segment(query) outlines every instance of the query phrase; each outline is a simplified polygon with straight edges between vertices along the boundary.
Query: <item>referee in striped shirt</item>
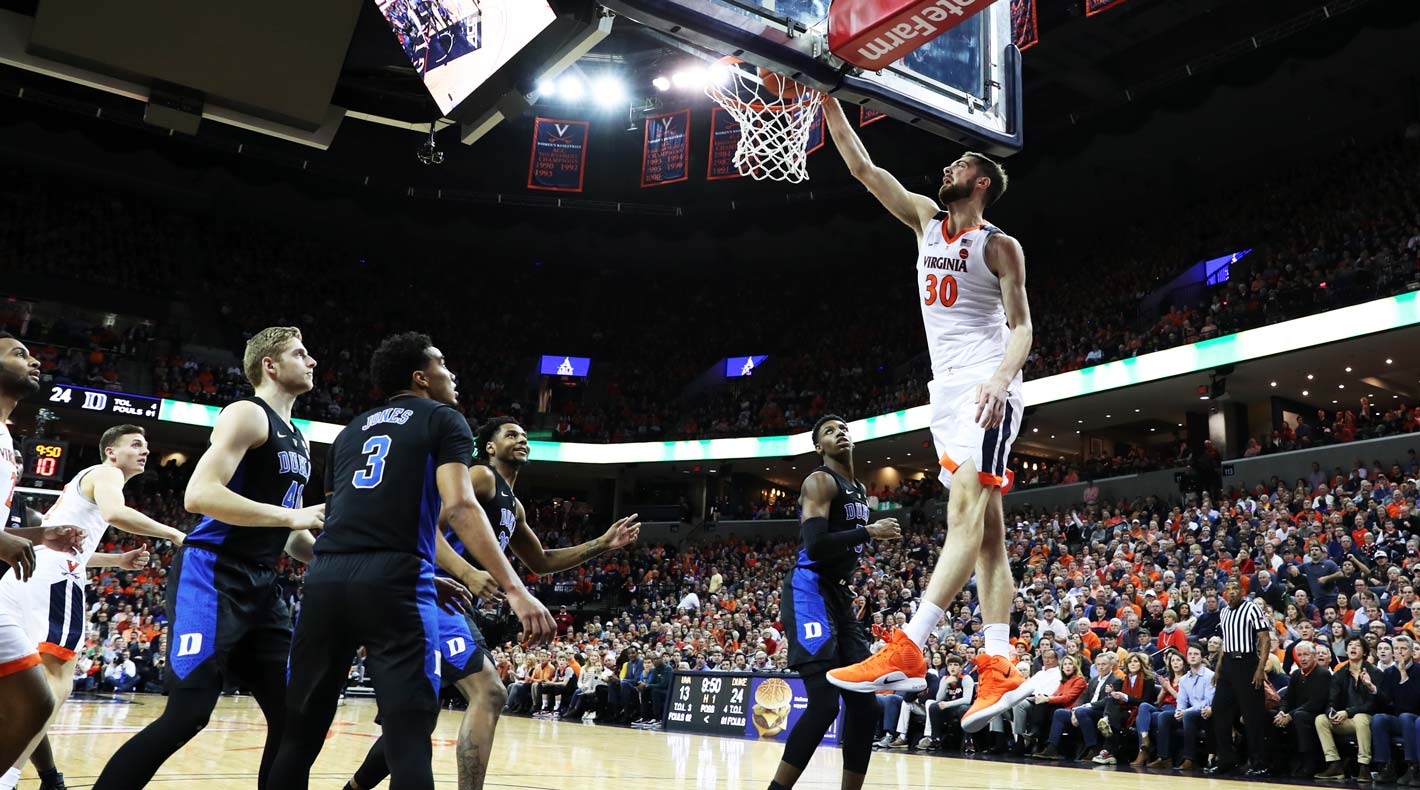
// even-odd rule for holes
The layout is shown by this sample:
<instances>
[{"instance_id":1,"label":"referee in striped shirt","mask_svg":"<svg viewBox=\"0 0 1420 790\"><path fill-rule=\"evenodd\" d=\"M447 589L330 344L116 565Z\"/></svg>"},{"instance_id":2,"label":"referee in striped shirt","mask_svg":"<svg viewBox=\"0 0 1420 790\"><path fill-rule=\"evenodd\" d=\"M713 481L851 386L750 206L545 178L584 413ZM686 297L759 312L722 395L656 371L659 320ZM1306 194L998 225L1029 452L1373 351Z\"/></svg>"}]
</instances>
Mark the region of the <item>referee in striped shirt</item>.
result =
<instances>
[{"instance_id":1,"label":"referee in striped shirt","mask_svg":"<svg viewBox=\"0 0 1420 790\"><path fill-rule=\"evenodd\" d=\"M1265 750L1266 714L1264 692L1266 657L1271 651L1271 626L1254 601L1244 598L1239 580L1231 580L1225 584L1223 593L1228 605L1221 615L1222 650L1215 676L1216 687L1213 706L1217 760L1205 773L1219 775L1231 773L1241 766L1233 741L1234 719L1239 712L1243 715L1249 755L1246 777L1261 778L1267 775Z\"/></svg>"}]
</instances>

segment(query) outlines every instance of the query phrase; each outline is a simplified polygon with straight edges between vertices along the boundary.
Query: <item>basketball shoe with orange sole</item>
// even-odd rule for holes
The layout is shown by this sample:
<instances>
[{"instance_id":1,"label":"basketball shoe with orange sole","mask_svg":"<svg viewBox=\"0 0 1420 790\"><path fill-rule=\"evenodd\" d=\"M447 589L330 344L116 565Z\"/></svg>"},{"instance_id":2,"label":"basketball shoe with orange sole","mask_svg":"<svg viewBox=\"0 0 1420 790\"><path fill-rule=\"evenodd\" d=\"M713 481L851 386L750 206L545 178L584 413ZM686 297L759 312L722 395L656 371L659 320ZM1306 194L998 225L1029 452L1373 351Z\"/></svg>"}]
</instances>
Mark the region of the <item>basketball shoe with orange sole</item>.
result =
<instances>
[{"instance_id":1,"label":"basketball shoe with orange sole","mask_svg":"<svg viewBox=\"0 0 1420 790\"><path fill-rule=\"evenodd\" d=\"M1026 682L1013 663L1004 657L980 653L973 659L977 669L976 697L973 703L961 720L961 726L964 732L975 732L983 728L995 717L1011 707L1017 700L1010 693Z\"/></svg>"},{"instance_id":2,"label":"basketball shoe with orange sole","mask_svg":"<svg viewBox=\"0 0 1420 790\"><path fill-rule=\"evenodd\" d=\"M922 651L900 628L893 632L887 645L873 656L856 664L828 671L827 676L832 684L844 690L873 693L881 691L896 691L917 692L927 689L926 677L927 663Z\"/></svg>"}]
</instances>

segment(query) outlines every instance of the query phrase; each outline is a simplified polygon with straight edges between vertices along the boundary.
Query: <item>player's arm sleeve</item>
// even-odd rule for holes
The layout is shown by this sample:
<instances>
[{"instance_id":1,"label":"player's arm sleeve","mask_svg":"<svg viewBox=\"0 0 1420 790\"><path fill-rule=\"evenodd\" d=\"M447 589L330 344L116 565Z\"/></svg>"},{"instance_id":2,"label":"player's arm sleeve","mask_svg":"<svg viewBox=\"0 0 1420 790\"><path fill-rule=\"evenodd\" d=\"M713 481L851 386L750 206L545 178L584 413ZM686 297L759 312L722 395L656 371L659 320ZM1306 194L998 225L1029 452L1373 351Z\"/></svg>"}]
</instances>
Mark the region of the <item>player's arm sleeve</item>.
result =
<instances>
[{"instance_id":1,"label":"player's arm sleeve","mask_svg":"<svg viewBox=\"0 0 1420 790\"><path fill-rule=\"evenodd\" d=\"M865 528L835 532L828 532L830 509L834 493L834 483L826 473L818 472L807 478L801 497L803 520L801 526L801 537L806 555L814 562L852 550L855 546L868 542L869 537Z\"/></svg>"}]
</instances>

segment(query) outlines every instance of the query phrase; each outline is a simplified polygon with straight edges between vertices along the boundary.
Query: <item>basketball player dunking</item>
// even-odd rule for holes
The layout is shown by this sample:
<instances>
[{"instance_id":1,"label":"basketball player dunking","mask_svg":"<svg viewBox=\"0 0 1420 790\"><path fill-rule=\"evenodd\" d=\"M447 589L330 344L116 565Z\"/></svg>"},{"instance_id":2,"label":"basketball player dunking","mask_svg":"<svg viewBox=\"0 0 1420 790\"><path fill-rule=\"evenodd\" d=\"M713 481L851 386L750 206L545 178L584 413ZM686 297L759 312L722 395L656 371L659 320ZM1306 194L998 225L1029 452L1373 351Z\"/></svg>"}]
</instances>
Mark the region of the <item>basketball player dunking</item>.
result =
<instances>
[{"instance_id":1,"label":"basketball player dunking","mask_svg":"<svg viewBox=\"0 0 1420 790\"><path fill-rule=\"evenodd\" d=\"M83 469L71 479L56 502L43 517L43 525L77 527L84 532L84 543L78 555L36 547L35 575L27 583L10 576L0 580L0 605L23 613L30 638L37 647L56 702L56 711L72 693L76 652L83 644L87 614L84 597L89 582L86 568L110 566L132 571L145 567L149 559L147 547L123 553L98 553L99 544L110 525L133 534L166 539L180 546L185 535L177 529L161 524L125 504L123 490L125 483L145 470L149 451L143 427L119 424L106 430L99 439L103 463ZM51 751L34 759L43 790L58 790L64 786L63 777L54 766ZM0 780L0 790L13 790L19 779L23 756Z\"/></svg>"},{"instance_id":2,"label":"basketball player dunking","mask_svg":"<svg viewBox=\"0 0 1420 790\"><path fill-rule=\"evenodd\" d=\"M258 777L257 787L265 789L283 729L286 660L291 644L291 615L276 588L276 564L283 550L298 560L311 561L314 539L308 530L322 526L325 506L303 507L303 493L311 472L308 443L290 419L295 398L312 389L315 360L305 349L299 329L273 326L257 333L246 344L242 367L256 394L224 407L214 424L208 450L199 458L185 492L185 508L205 517L189 533L168 577L166 600L170 617L166 680L170 696L162 714L113 754L94 786L95 790L134 790L146 786L163 763L205 727L222 690L224 674L232 670L258 702L268 726Z\"/></svg>"},{"instance_id":3,"label":"basketball player dunking","mask_svg":"<svg viewBox=\"0 0 1420 790\"><path fill-rule=\"evenodd\" d=\"M823 463L805 479L800 496L802 546L794 568L784 581L780 607L790 666L801 675L809 702L788 736L783 756L769 790L792 789L838 715L841 696L845 715L839 739L843 754L842 790L857 790L863 784L872 752L872 741L879 709L872 692L834 689L824 673L869 657L869 636L854 615L848 581L858 567L863 547L869 539L888 540L902 537L896 519L886 518L868 525L869 511L864 487L856 479L853 466L854 445L844 420L829 414L815 422L811 435ZM926 688L923 679L902 677L891 688L909 690Z\"/></svg>"},{"instance_id":4,"label":"basketball player dunking","mask_svg":"<svg viewBox=\"0 0 1420 790\"><path fill-rule=\"evenodd\" d=\"M41 731L57 706L48 684L35 643L24 626L24 612L17 606L0 600L0 766L14 765ZM7 332L0 332L0 502L8 518L19 476L20 462L7 423L20 400L40 390L40 361L30 354L26 346ZM34 572L36 560L35 541L59 552L72 554L82 546L84 534L76 528L26 527L0 531L0 572L26 582Z\"/></svg>"},{"instance_id":5,"label":"basketball player dunking","mask_svg":"<svg viewBox=\"0 0 1420 790\"><path fill-rule=\"evenodd\" d=\"M1022 371L1032 344L1032 329L1025 287L1024 255L1019 242L983 220L983 211L1003 194L1008 182L1001 166L984 155L968 152L945 168L937 200L907 191L890 173L874 165L836 100L823 102L830 134L853 175L898 219L913 231L918 241L917 284L934 377L929 385L931 429L941 468L940 478L949 491L948 534L920 606L905 628L894 632L889 646L868 660L829 673L829 680L841 688L866 692L888 688L893 678L925 676L926 664L921 650L949 604L975 572L984 625L985 650L976 657L979 696L962 719L963 730L975 731L1002 709L1002 696L1024 682L1010 659L1009 618L1014 589L1008 562L1001 493L1010 486L1011 472L1004 467L1023 415Z\"/></svg>"},{"instance_id":6,"label":"basketball player dunking","mask_svg":"<svg viewBox=\"0 0 1420 790\"><path fill-rule=\"evenodd\" d=\"M526 511L513 492L521 469L528 462L530 450L526 432L512 417L496 417L478 428L476 453L480 463L469 469L474 493L493 527L500 549L510 549L530 571L540 576L567 571L607 552L625 547L639 538L640 525L635 514L617 521L600 537L569 548L546 550L526 519ZM506 689L497 674L488 645L471 614L439 612L439 642L442 682L454 684L469 703L458 734L458 790L482 790L496 727L506 700ZM488 589L489 576L455 533L448 532L445 536L462 561L450 563L439 557L440 570L451 565L462 566L454 575L471 590ZM373 745L365 761L345 787L349 790L370 790L389 774L383 737Z\"/></svg>"}]
</instances>

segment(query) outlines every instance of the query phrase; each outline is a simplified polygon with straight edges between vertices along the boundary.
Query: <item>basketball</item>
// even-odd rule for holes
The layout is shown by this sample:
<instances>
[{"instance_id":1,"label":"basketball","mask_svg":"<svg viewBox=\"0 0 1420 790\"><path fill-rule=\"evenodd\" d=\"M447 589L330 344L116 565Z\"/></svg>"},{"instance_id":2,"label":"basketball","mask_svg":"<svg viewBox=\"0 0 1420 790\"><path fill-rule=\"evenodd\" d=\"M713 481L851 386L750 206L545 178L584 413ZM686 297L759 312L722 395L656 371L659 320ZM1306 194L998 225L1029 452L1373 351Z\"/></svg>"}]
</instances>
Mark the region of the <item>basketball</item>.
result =
<instances>
[{"instance_id":1,"label":"basketball","mask_svg":"<svg viewBox=\"0 0 1420 790\"><path fill-rule=\"evenodd\" d=\"M807 89L802 84L770 70L763 68L759 68L758 73L767 90L784 99L791 100L798 100Z\"/></svg>"}]
</instances>

